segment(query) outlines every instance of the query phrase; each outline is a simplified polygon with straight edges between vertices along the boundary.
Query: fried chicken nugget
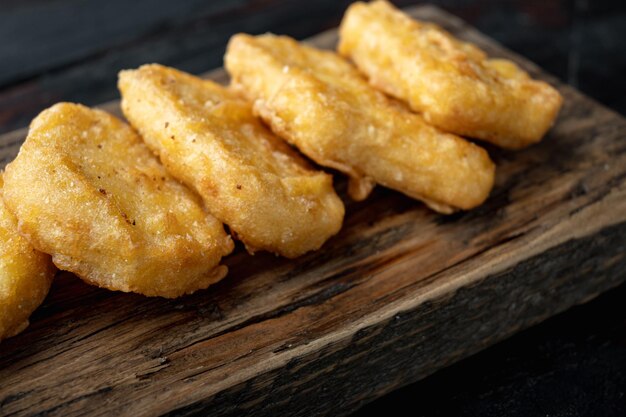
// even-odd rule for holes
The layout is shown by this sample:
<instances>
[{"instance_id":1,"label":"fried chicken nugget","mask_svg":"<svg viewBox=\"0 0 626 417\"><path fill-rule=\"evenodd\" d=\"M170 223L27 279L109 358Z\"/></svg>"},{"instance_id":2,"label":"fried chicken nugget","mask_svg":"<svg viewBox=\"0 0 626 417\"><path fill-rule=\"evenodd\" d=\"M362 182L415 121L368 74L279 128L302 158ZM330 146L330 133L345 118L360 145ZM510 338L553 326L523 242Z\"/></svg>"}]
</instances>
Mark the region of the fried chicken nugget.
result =
<instances>
[{"instance_id":1,"label":"fried chicken nugget","mask_svg":"<svg viewBox=\"0 0 626 417\"><path fill-rule=\"evenodd\" d=\"M343 204L333 189L332 177L324 172L311 169L303 159L284 142L275 136L253 115L250 103L223 86L164 66L154 64L143 66L137 70L121 71L118 83L122 94L122 108L128 120L140 132L148 146L160 155L162 162L174 176L196 190L203 198L210 212L229 227L251 252L262 249L292 258L317 249L341 228L344 212Z\"/></svg>"},{"instance_id":2,"label":"fried chicken nugget","mask_svg":"<svg viewBox=\"0 0 626 417\"><path fill-rule=\"evenodd\" d=\"M49 256L35 250L26 239L18 234L17 223L16 219L7 209L1 197L2 193L2 177L0 174L0 340L16 335L25 329L29 323L28 319L32 312L42 303L48 292L53 278L55 269Z\"/></svg>"},{"instance_id":3,"label":"fried chicken nugget","mask_svg":"<svg viewBox=\"0 0 626 417\"><path fill-rule=\"evenodd\" d=\"M534 80L513 62L503 59L488 59L484 52L472 44L459 41L446 31L434 24L415 21L386 1L375 1L367 4L358 1L348 8L339 30L340 39L338 50L341 55L351 58L360 70L368 76L372 85L391 95L408 103L413 110L422 113L426 121L447 131L484 140L505 148L518 149L540 141L555 120L562 103L562 98L558 91L545 82Z\"/></svg>"},{"instance_id":4,"label":"fried chicken nugget","mask_svg":"<svg viewBox=\"0 0 626 417\"><path fill-rule=\"evenodd\" d=\"M232 251L233 243L220 222L205 211L198 196L172 178L131 127L105 112L70 103L60 103L44 111L33 120L27 138L15 160L6 167L4 196L7 207L17 216L20 232L40 251L51 254L53 262L61 269L71 271L89 283L114 290L131 291L150 296L176 297L208 286L225 276L228 268L218 265L221 257Z\"/></svg>"},{"instance_id":5,"label":"fried chicken nugget","mask_svg":"<svg viewBox=\"0 0 626 417\"><path fill-rule=\"evenodd\" d=\"M364 199L376 183L395 189L424 202L439 212L449 213L457 209L469 209L482 203L487 197L493 184L495 167L483 149L456 136L444 133L425 123L420 116L411 112L404 106L387 98L368 84L353 66L333 52L319 50L298 43L291 38L269 34L255 37L242 33L231 38L227 50L225 62L234 86L254 102L254 109L271 127L277 134L296 146L305 154L321 165L337 169L351 176L349 191L352 197L358 200Z\"/></svg>"}]
</instances>

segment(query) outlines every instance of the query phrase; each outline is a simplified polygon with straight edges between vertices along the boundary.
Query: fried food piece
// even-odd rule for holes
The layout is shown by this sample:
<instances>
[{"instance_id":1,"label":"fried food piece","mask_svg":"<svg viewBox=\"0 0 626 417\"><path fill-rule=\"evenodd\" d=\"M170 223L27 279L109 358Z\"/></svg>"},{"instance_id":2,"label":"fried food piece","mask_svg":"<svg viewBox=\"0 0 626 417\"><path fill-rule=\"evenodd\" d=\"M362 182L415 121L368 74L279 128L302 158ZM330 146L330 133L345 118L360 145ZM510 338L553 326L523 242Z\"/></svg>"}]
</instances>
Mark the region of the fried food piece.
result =
<instances>
[{"instance_id":1,"label":"fried food piece","mask_svg":"<svg viewBox=\"0 0 626 417\"><path fill-rule=\"evenodd\" d=\"M123 111L129 121L140 132L148 146L160 155L162 162L174 176L196 190L202 196L209 211L228 226L251 252L261 248L291 258L318 248L341 228L344 212L343 204L333 189L331 176L321 171L311 169L303 159L284 142L275 136L253 115L250 103L223 86L176 70L158 65L146 65L136 70L121 71L119 80Z\"/></svg>"},{"instance_id":2,"label":"fried food piece","mask_svg":"<svg viewBox=\"0 0 626 417\"><path fill-rule=\"evenodd\" d=\"M426 121L447 131L484 140L505 148L518 149L540 141L555 120L563 100L558 91L545 82L532 80L527 73L512 62L504 59L488 59L485 53L474 45L457 40L450 34L434 24L415 21L386 1L375 1L371 3L356 2L348 8L339 30L340 39L338 50L341 55L351 58L360 70L368 76L371 84L385 92L408 103L413 110L422 113Z\"/></svg>"},{"instance_id":3,"label":"fried food piece","mask_svg":"<svg viewBox=\"0 0 626 417\"><path fill-rule=\"evenodd\" d=\"M480 204L486 199L493 184L495 167L483 149L456 136L444 133L425 123L421 117L411 112L404 106L387 98L368 84L353 66L333 52L319 50L298 43L291 38L269 34L256 37L240 34L230 39L225 59L226 67L231 75L233 86L254 101L254 110L270 125L274 132L296 146L305 154L321 165L337 169L351 176L349 191L354 200L365 199L376 182L423 201L438 212L449 213L457 209L469 209Z\"/></svg>"},{"instance_id":4,"label":"fried food piece","mask_svg":"<svg viewBox=\"0 0 626 417\"><path fill-rule=\"evenodd\" d=\"M31 124L28 136L17 157L6 169L4 197L7 206L18 218L20 231L36 249L52 255L53 262L61 269L71 271L89 283L114 290L131 291L150 296L176 297L208 286L225 276L228 268L218 265L220 258L232 251L233 244L220 222L205 211L198 196L172 178L131 127L105 112L70 103L60 103L42 112Z\"/></svg>"},{"instance_id":5,"label":"fried food piece","mask_svg":"<svg viewBox=\"0 0 626 417\"><path fill-rule=\"evenodd\" d=\"M54 268L49 256L35 250L26 239L18 234L16 218L6 209L1 197L3 181L0 174L0 340L16 335L25 329L29 323L28 319L32 312L42 303L48 292L54 275Z\"/></svg>"}]
</instances>

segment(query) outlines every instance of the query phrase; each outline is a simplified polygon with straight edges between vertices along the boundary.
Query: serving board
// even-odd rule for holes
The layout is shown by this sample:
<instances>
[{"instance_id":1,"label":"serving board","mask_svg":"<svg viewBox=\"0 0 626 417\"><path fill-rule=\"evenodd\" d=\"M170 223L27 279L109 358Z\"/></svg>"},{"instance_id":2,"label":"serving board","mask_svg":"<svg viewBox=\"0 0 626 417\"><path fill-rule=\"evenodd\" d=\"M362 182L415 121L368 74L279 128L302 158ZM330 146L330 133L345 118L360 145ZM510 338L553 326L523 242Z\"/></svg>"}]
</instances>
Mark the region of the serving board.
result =
<instances>
[{"instance_id":1,"label":"serving board","mask_svg":"<svg viewBox=\"0 0 626 417\"><path fill-rule=\"evenodd\" d=\"M566 100L557 123L542 143L517 153L486 147L498 166L496 185L488 201L476 210L445 216L436 214L415 201L380 187L363 203L348 202L344 177L335 175L335 184L348 206L343 230L319 251L291 261L262 253L250 256L240 247L225 261L231 271L226 279L209 289L175 301L107 291L84 284L70 273L60 272L47 299L33 316L28 330L0 344L0 415L244 415L345 415L362 404L431 373L625 281L626 270L626 120L538 69L531 63L505 49L451 15L429 5L407 9L411 15L440 24L460 38L476 43L491 55L513 59L533 75L557 86ZM27 132L21 130L0 136L0 158L3 166L14 157ZM317 46L332 48L337 41L334 29L309 40ZM226 75L220 68L206 76L226 83ZM119 115L118 102L101 106Z\"/></svg>"}]
</instances>

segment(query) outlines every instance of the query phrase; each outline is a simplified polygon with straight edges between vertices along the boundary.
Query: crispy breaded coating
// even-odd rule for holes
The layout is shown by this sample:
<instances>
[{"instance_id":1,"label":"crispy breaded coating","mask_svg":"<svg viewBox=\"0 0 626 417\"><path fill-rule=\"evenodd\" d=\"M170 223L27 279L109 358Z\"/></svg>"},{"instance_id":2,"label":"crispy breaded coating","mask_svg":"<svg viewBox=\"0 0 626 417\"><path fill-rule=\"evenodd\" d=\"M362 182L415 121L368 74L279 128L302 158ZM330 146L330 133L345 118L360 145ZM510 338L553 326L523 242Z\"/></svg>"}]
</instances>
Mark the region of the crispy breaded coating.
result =
<instances>
[{"instance_id":1,"label":"crispy breaded coating","mask_svg":"<svg viewBox=\"0 0 626 417\"><path fill-rule=\"evenodd\" d=\"M311 169L305 161L284 142L267 129L253 114L250 103L225 87L174 69L158 65L146 65L136 70L121 71L118 83L122 94L122 108L128 120L141 134L148 146L160 155L162 161L171 173L200 194L210 212L229 227L251 252L261 249L292 258L320 248L325 241L340 230L344 213L343 204L333 189L331 176L321 171Z\"/></svg>"},{"instance_id":2,"label":"crispy breaded coating","mask_svg":"<svg viewBox=\"0 0 626 417\"><path fill-rule=\"evenodd\" d=\"M17 216L20 231L36 249L52 255L53 262L61 269L71 271L89 283L114 290L130 291L152 296L175 297L204 288L224 277L228 269L219 265L220 258L232 251L233 243L220 222L203 209L200 197L172 178L131 127L105 112L70 103L60 103L44 111L32 121L27 138L15 160L6 167L4 196L7 207Z\"/></svg>"},{"instance_id":3,"label":"crispy breaded coating","mask_svg":"<svg viewBox=\"0 0 626 417\"><path fill-rule=\"evenodd\" d=\"M300 44L291 38L269 34L256 37L240 34L234 36L229 43L225 60L226 67L231 75L233 86L254 101L254 109L271 127L277 134L296 146L305 154L321 165L337 169L351 176L350 195L357 200L364 199L376 182L423 201L438 212L449 213L457 209L469 209L482 203L487 197L493 185L495 167L483 149L456 136L444 133L425 123L421 117L411 112L404 106L389 99L371 87L353 66L333 52L320 50Z\"/></svg>"},{"instance_id":4,"label":"crispy breaded coating","mask_svg":"<svg viewBox=\"0 0 626 417\"><path fill-rule=\"evenodd\" d=\"M505 148L518 149L540 141L553 123L561 106L562 98L558 91L545 82L534 80L513 62L503 59L488 59L485 53L474 45L460 41L436 25L414 20L384 0L368 3L356 2L349 7L340 26L338 51L342 55L350 58L369 79L371 84L385 92L408 103L413 110L422 113L426 121L447 131L484 140Z\"/></svg>"},{"instance_id":5,"label":"crispy breaded coating","mask_svg":"<svg viewBox=\"0 0 626 417\"><path fill-rule=\"evenodd\" d=\"M35 250L26 239L18 234L17 222L14 216L7 210L1 197L3 182L0 174L0 341L8 337L14 336L22 331L28 326L31 313L42 303L48 292L54 275L54 267L49 256Z\"/></svg>"}]
</instances>

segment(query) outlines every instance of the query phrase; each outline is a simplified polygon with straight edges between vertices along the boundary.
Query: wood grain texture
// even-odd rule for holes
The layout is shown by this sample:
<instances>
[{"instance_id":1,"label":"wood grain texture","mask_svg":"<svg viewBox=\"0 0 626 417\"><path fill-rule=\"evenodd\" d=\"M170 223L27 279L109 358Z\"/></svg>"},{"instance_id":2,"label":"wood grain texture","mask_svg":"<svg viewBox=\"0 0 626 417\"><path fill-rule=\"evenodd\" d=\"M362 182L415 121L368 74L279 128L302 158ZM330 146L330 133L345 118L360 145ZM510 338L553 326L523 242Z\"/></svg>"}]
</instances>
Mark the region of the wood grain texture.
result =
<instances>
[{"instance_id":1,"label":"wood grain texture","mask_svg":"<svg viewBox=\"0 0 626 417\"><path fill-rule=\"evenodd\" d=\"M0 415L103 415L243 415L342 415L389 391L420 378L626 280L626 122L621 117L541 72L537 67L507 51L453 17L431 7L410 8L412 15L436 22L494 55L513 58L534 75L558 86L566 101L556 126L541 144L517 153L488 148L498 167L496 186L486 204L476 210L445 217L429 211L417 202L379 187L365 203L348 203L344 229L318 252L291 261L260 253L252 257L240 250L228 258L229 277L211 289L176 300L151 299L131 294L114 293L88 286L69 274L60 274L45 304L33 315L31 328L0 345ZM25 134L24 130L0 137L2 161L12 158ZM331 48L336 39L333 31L311 40L318 45ZM210 77L225 80L223 71L210 73ZM345 181L336 179L341 193L345 196ZM116 102L103 106L115 110Z\"/></svg>"}]
</instances>

